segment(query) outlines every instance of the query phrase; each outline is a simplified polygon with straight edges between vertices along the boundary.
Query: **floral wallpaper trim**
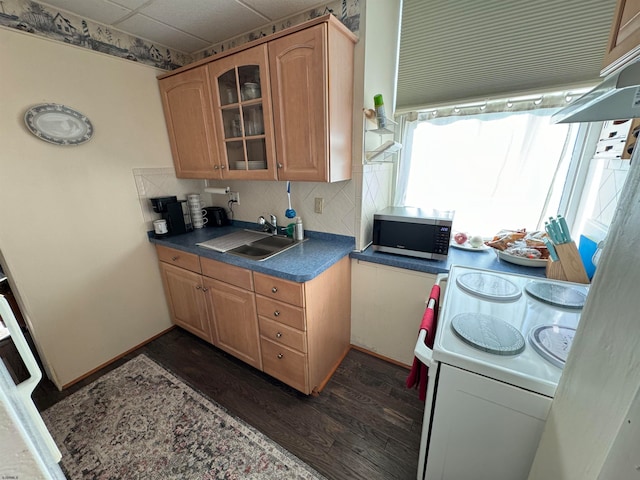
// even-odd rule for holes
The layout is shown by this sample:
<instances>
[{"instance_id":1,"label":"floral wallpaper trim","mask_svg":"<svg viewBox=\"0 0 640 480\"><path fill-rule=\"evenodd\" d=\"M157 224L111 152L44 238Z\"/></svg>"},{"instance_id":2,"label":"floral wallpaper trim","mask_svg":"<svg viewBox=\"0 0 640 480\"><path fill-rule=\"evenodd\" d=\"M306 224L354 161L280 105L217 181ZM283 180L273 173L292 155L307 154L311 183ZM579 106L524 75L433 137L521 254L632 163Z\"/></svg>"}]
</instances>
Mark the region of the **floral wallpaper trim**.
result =
<instances>
[{"instance_id":1,"label":"floral wallpaper trim","mask_svg":"<svg viewBox=\"0 0 640 480\"><path fill-rule=\"evenodd\" d=\"M110 27L75 15L59 9L27 0L2 0L0 4L0 25L16 29L51 39L167 70L171 70L193 62L192 56L140 38L132 36Z\"/></svg>"},{"instance_id":2,"label":"floral wallpaper trim","mask_svg":"<svg viewBox=\"0 0 640 480\"><path fill-rule=\"evenodd\" d=\"M285 29L304 22L330 13L337 17L346 26L354 33L358 34L360 26L360 0L339 0L327 4L323 7L315 8L308 11L265 26L247 34L236 37L214 45L194 54L194 61L199 60L220 53Z\"/></svg>"},{"instance_id":3,"label":"floral wallpaper trim","mask_svg":"<svg viewBox=\"0 0 640 480\"><path fill-rule=\"evenodd\" d=\"M0 5L0 26L13 28L47 38L167 70L172 70L201 59L243 44L256 39L328 13L334 14L354 33L359 32L360 12L360 0L341 0L329 3L324 7L316 8L309 11L266 26L255 31L212 46L193 56L128 34L110 27L53 7L29 0L1 0Z\"/></svg>"}]
</instances>

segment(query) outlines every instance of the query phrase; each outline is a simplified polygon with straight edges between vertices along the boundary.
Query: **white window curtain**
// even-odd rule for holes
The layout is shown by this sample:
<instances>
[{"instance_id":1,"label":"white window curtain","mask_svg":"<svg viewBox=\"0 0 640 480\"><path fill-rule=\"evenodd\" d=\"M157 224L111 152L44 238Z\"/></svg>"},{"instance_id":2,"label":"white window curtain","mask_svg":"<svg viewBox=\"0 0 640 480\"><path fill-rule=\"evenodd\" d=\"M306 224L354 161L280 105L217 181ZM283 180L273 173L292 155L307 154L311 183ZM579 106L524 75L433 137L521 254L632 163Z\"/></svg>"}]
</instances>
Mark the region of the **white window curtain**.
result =
<instances>
[{"instance_id":1,"label":"white window curtain","mask_svg":"<svg viewBox=\"0 0 640 480\"><path fill-rule=\"evenodd\" d=\"M542 228L545 217L556 213L577 130L576 126L550 123L550 116L558 109L539 109L509 113L488 113L432 119L427 121L418 120L416 114L404 116L401 120L404 147L401 154L394 204L441 210L455 210L453 230L489 237L502 229L526 228L533 231Z\"/></svg>"}]
</instances>

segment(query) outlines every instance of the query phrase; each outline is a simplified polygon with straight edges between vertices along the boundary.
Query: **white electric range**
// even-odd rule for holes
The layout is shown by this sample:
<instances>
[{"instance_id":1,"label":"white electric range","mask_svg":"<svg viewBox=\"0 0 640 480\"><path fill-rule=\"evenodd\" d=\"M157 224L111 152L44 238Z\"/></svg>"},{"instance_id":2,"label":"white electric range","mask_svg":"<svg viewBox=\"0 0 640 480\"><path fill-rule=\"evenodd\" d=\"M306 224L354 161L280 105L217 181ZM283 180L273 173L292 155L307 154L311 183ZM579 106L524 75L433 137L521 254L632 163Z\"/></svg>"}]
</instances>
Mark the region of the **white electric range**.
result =
<instances>
[{"instance_id":1,"label":"white electric range","mask_svg":"<svg viewBox=\"0 0 640 480\"><path fill-rule=\"evenodd\" d=\"M515 480L527 478L558 382L572 342L588 292L586 285L464 267L454 265L449 272L444 299L441 304L433 351L425 346L422 332L416 345L415 355L430 368L417 479L483 480Z\"/></svg>"}]
</instances>

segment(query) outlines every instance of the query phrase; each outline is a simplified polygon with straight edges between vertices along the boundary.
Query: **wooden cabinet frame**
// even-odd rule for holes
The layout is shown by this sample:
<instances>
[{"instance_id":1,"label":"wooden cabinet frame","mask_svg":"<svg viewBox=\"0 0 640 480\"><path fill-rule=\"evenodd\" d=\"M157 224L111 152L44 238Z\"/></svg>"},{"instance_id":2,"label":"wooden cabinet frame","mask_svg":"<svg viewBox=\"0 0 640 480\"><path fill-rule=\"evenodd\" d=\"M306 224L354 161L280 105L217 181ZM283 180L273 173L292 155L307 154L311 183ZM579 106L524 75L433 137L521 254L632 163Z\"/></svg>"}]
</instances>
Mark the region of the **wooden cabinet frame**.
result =
<instances>
[{"instance_id":1,"label":"wooden cabinet frame","mask_svg":"<svg viewBox=\"0 0 640 480\"><path fill-rule=\"evenodd\" d=\"M640 55L640 0L618 0L603 62L602 76L608 75Z\"/></svg>"},{"instance_id":2,"label":"wooden cabinet frame","mask_svg":"<svg viewBox=\"0 0 640 480\"><path fill-rule=\"evenodd\" d=\"M199 61L158 77L160 85L177 177L193 178L333 182L351 179L352 166L354 46L358 38L335 17L329 14ZM261 62L260 80L262 93L267 164L267 169L230 170L227 159L220 93L215 76L247 61ZM200 113L191 119L178 101L165 100L165 91L174 83L180 83L182 77L194 76L203 81L203 71L207 71L207 88L200 95L200 102L191 101L191 109ZM208 101L209 111L204 113L203 107Z\"/></svg>"},{"instance_id":3,"label":"wooden cabinet frame","mask_svg":"<svg viewBox=\"0 0 640 480\"><path fill-rule=\"evenodd\" d=\"M173 322L250 365L271 375L305 394L317 393L321 391L350 349L351 313L351 260L345 257L316 277L302 284L267 275L181 251L156 245L165 292Z\"/></svg>"}]
</instances>

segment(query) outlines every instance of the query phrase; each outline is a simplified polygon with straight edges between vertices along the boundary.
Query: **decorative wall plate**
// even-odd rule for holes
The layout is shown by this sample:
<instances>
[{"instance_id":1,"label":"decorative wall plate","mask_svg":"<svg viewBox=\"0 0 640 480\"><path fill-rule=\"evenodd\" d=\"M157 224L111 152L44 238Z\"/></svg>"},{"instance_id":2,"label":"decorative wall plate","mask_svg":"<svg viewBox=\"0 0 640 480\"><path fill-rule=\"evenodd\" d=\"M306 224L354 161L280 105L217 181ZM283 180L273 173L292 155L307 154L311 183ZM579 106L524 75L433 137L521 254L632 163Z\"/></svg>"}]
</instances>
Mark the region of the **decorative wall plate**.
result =
<instances>
[{"instance_id":1,"label":"decorative wall plate","mask_svg":"<svg viewBox=\"0 0 640 480\"><path fill-rule=\"evenodd\" d=\"M81 113L64 105L48 103L36 105L27 110L24 117L26 126L30 132L42 140L59 145L78 145L86 142L93 136L93 127L89 119Z\"/></svg>"}]
</instances>

